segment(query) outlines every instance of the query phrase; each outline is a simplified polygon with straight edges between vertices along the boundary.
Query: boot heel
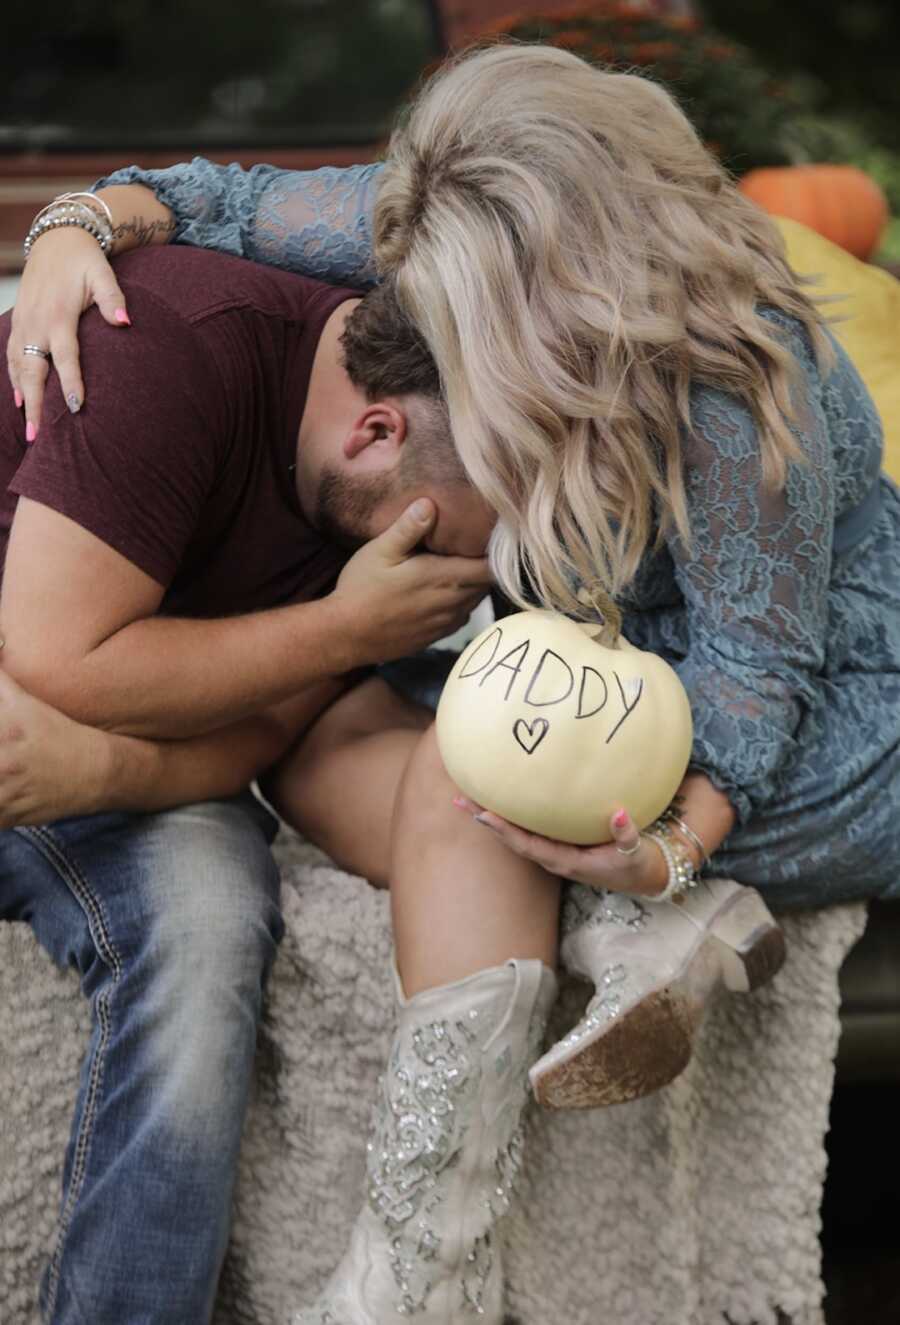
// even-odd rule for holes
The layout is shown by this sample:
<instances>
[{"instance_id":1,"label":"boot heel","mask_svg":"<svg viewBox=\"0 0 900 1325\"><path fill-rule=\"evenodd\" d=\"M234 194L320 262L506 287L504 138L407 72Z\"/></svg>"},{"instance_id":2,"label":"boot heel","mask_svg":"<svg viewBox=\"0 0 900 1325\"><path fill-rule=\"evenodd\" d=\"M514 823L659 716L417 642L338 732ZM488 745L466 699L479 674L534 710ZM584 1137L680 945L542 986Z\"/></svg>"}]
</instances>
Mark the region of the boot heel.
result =
<instances>
[{"instance_id":1,"label":"boot heel","mask_svg":"<svg viewBox=\"0 0 900 1325\"><path fill-rule=\"evenodd\" d=\"M768 981L781 969L786 957L786 947L783 933L757 891L746 887L737 897L710 925L709 941L716 949L721 960L724 984L732 992L750 992Z\"/></svg>"}]
</instances>

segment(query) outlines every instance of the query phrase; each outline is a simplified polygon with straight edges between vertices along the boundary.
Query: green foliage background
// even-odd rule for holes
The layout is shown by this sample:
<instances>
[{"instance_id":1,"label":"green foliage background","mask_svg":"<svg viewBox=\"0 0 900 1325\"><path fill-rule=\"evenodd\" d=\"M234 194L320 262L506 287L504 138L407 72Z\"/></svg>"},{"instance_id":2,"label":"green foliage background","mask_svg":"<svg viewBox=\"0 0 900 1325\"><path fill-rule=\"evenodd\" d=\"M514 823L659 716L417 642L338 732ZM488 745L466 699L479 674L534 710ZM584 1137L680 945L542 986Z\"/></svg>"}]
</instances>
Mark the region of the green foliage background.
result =
<instances>
[{"instance_id":1,"label":"green foliage background","mask_svg":"<svg viewBox=\"0 0 900 1325\"><path fill-rule=\"evenodd\" d=\"M625 0L586 0L561 12L518 14L506 28L518 40L548 42L604 64L639 71L664 84L676 96L702 137L737 176L755 168L807 162L839 162L857 165L875 179L886 194L895 218L885 235L879 259L900 263L900 0L698 0L693 18L637 11Z\"/></svg>"},{"instance_id":2,"label":"green foliage background","mask_svg":"<svg viewBox=\"0 0 900 1325\"><path fill-rule=\"evenodd\" d=\"M702 0L702 14L733 38L749 47L773 74L783 79L808 109L794 118L789 131L789 147L794 160L850 162L869 173L886 192L894 217L877 258L900 265L900 4L895 0Z\"/></svg>"},{"instance_id":3,"label":"green foliage background","mask_svg":"<svg viewBox=\"0 0 900 1325\"><path fill-rule=\"evenodd\" d=\"M883 147L896 151L900 145L900 7L895 0L700 0L697 8L712 23L753 50L772 72L804 84L806 93L824 113L845 115L864 124L869 137Z\"/></svg>"}]
</instances>

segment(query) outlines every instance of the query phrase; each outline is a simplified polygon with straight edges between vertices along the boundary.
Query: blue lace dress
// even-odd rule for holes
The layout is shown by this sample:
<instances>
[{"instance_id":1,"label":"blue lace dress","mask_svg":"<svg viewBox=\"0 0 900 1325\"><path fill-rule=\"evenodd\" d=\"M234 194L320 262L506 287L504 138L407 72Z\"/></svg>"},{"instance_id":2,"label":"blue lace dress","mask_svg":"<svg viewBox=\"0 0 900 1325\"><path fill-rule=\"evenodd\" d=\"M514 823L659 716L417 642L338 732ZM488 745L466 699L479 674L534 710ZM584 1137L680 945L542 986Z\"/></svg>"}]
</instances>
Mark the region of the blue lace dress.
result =
<instances>
[{"instance_id":1,"label":"blue lace dress","mask_svg":"<svg viewBox=\"0 0 900 1325\"><path fill-rule=\"evenodd\" d=\"M860 377L840 348L835 369L823 380L801 326L775 311L767 312L774 328L795 353L805 372L797 435L812 464L791 466L785 490L773 496L762 488L757 428L744 405L723 391L700 385L693 391L692 429L685 439L686 478L694 545L690 555L675 535L655 554L648 553L622 601L625 633L636 645L662 654L677 669L691 699L695 731L692 762L729 796L738 817L734 829L710 862L709 869L757 886L777 906L816 905L878 895L900 897L900 489L881 471L881 423ZM248 171L198 160L163 171L121 170L100 183L144 183L169 206L177 219L176 242L214 248L338 283L372 283L370 219L380 166L297 173L260 165Z\"/></svg>"}]
</instances>

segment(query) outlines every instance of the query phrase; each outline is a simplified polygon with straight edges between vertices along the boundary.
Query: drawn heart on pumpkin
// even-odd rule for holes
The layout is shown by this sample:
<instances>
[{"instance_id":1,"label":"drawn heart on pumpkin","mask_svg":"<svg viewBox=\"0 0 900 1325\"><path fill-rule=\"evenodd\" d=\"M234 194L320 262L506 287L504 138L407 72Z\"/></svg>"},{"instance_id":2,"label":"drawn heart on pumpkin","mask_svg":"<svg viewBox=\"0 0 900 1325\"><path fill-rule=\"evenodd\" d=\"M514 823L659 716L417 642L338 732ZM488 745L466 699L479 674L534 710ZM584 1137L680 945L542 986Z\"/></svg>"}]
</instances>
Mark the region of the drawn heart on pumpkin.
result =
<instances>
[{"instance_id":1,"label":"drawn heart on pumpkin","mask_svg":"<svg viewBox=\"0 0 900 1325\"><path fill-rule=\"evenodd\" d=\"M513 728L513 735L520 746L529 755L533 753L549 731L549 723L547 719L538 716L530 723L523 719L517 720ZM530 743L521 734L520 729L526 733Z\"/></svg>"}]
</instances>

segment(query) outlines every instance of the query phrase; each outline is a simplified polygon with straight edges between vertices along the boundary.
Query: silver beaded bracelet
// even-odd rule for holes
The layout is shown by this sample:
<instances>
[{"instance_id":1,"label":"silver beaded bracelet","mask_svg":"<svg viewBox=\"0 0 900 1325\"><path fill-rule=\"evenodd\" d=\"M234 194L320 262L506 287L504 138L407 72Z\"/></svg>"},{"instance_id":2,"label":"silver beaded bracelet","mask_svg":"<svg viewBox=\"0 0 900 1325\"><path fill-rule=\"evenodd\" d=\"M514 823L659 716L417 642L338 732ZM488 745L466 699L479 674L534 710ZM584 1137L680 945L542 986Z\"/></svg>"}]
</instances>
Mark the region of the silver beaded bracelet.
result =
<instances>
[{"instance_id":1,"label":"silver beaded bracelet","mask_svg":"<svg viewBox=\"0 0 900 1325\"><path fill-rule=\"evenodd\" d=\"M666 821L659 819L640 835L656 843L662 853L668 869L668 879L665 887L660 894L641 899L654 903L664 902L697 886L700 880L698 871L686 848L674 838Z\"/></svg>"},{"instance_id":2,"label":"silver beaded bracelet","mask_svg":"<svg viewBox=\"0 0 900 1325\"><path fill-rule=\"evenodd\" d=\"M104 226L108 225L111 230L114 226L114 222L111 209L104 199L89 191L76 191L59 195L46 204L36 215L32 224L37 224L49 213L58 209L64 204L77 204L87 208L98 223ZM90 200L89 204L77 202L81 199Z\"/></svg>"},{"instance_id":3,"label":"silver beaded bracelet","mask_svg":"<svg viewBox=\"0 0 900 1325\"><path fill-rule=\"evenodd\" d=\"M37 238L53 229L70 226L76 226L91 234L98 242L104 254L108 254L113 242L113 225L111 212L105 201L92 194L84 193L69 193L56 198L37 214L22 245L26 261ZM93 206L78 199L89 197L104 211L99 211Z\"/></svg>"}]
</instances>

